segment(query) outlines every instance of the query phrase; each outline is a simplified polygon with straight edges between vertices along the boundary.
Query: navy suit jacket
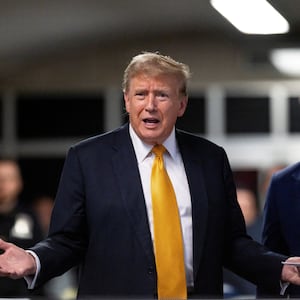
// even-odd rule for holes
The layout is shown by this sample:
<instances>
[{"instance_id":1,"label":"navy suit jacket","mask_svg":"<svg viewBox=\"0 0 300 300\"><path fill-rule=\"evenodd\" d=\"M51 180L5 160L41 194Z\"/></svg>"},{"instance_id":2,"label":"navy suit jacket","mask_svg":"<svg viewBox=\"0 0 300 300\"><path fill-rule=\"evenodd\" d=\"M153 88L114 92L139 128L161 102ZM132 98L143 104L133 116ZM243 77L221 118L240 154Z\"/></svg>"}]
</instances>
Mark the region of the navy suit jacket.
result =
<instances>
[{"instance_id":1,"label":"navy suit jacket","mask_svg":"<svg viewBox=\"0 0 300 300\"><path fill-rule=\"evenodd\" d=\"M263 243L272 250L290 256L300 256L300 163L296 163L276 173L272 177L271 182L268 190L264 212L263 239ZM300 288L295 286L290 286L287 292L292 296L300 297Z\"/></svg>"},{"instance_id":2,"label":"navy suit jacket","mask_svg":"<svg viewBox=\"0 0 300 300\"><path fill-rule=\"evenodd\" d=\"M155 297L157 288L156 284L157 278L153 248L140 176L133 146L130 138L128 123L117 130L85 140L70 148L65 163L59 185L48 238L32 249L38 254L42 267L37 284L41 284L50 278L64 272L72 266L80 263L79 296L116 297ZM222 266L224 265L255 283L262 282L266 288L279 288L279 281L282 267L280 261L286 257L271 253L246 235L243 217L237 202L233 178L226 154L222 148L200 137L176 130L176 137L183 160L191 193L193 228L193 255L194 293L195 297L222 297Z\"/></svg>"}]
</instances>

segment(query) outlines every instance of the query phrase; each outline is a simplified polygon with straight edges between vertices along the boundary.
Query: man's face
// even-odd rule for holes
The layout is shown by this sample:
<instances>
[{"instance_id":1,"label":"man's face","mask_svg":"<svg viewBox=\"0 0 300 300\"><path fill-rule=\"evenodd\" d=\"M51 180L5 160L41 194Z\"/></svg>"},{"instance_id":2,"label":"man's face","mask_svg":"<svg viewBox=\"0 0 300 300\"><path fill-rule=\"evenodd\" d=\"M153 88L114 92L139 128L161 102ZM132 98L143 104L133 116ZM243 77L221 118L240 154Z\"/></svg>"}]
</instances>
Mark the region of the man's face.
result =
<instances>
[{"instance_id":1,"label":"man's face","mask_svg":"<svg viewBox=\"0 0 300 300\"><path fill-rule=\"evenodd\" d=\"M177 77L166 75L161 75L152 77L141 74L131 79L128 90L124 94L126 110L129 114L129 119L132 126L139 138L146 143L151 145L160 144L169 136L176 122L177 118L184 114L187 104L187 96L186 96L179 92L179 83Z\"/></svg>"},{"instance_id":2,"label":"man's face","mask_svg":"<svg viewBox=\"0 0 300 300\"><path fill-rule=\"evenodd\" d=\"M17 166L12 162L1 162L0 165L0 204L4 204L8 203L12 201L15 201L22 188L22 182L21 180L19 171Z\"/></svg>"}]
</instances>

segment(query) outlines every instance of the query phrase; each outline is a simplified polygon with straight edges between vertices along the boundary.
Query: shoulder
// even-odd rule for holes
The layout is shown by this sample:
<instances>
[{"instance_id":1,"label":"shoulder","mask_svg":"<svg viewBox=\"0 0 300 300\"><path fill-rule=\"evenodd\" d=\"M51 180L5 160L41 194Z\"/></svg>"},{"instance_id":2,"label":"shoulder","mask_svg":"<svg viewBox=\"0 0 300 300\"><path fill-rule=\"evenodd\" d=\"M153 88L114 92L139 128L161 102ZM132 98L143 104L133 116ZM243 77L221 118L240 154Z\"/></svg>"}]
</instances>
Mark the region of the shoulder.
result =
<instances>
[{"instance_id":1,"label":"shoulder","mask_svg":"<svg viewBox=\"0 0 300 300\"><path fill-rule=\"evenodd\" d=\"M117 139L126 137L126 134L129 138L129 132L128 125L126 124L121 127L105 133L90 137L79 142L72 146L77 148L79 148L97 144L103 144L112 143Z\"/></svg>"},{"instance_id":2,"label":"shoulder","mask_svg":"<svg viewBox=\"0 0 300 300\"><path fill-rule=\"evenodd\" d=\"M290 180L292 177L296 179L300 180L300 162L295 163L279 171L274 174L272 180L275 181L281 181Z\"/></svg>"},{"instance_id":3,"label":"shoulder","mask_svg":"<svg viewBox=\"0 0 300 300\"><path fill-rule=\"evenodd\" d=\"M212 172L212 170L218 170L226 173L231 170L230 163L226 152L224 148L202 137L180 130L176 131L178 146L182 157L185 164L190 163L194 166L202 166L203 170L207 170L207 172Z\"/></svg>"},{"instance_id":4,"label":"shoulder","mask_svg":"<svg viewBox=\"0 0 300 300\"><path fill-rule=\"evenodd\" d=\"M123 153L125 157L133 152L133 147L130 138L128 126L124 124L124 126L109 132L91 137L81 141L71 146L68 150L66 154L65 164L66 168L73 168L76 166L88 166L92 167L98 164L108 163L112 159L119 153Z\"/></svg>"},{"instance_id":5,"label":"shoulder","mask_svg":"<svg viewBox=\"0 0 300 300\"><path fill-rule=\"evenodd\" d=\"M82 153L99 152L99 151L103 152L110 151L114 149L118 149L123 144L127 145L130 140L128 126L127 124L114 130L105 133L90 137L79 142L71 146L68 152L74 151L78 153Z\"/></svg>"},{"instance_id":6,"label":"shoulder","mask_svg":"<svg viewBox=\"0 0 300 300\"><path fill-rule=\"evenodd\" d=\"M220 153L225 153L224 148L217 144L205 138L198 135L194 134L181 130L177 129L176 131L176 135L179 146L184 145L196 151L211 153L222 152Z\"/></svg>"}]
</instances>

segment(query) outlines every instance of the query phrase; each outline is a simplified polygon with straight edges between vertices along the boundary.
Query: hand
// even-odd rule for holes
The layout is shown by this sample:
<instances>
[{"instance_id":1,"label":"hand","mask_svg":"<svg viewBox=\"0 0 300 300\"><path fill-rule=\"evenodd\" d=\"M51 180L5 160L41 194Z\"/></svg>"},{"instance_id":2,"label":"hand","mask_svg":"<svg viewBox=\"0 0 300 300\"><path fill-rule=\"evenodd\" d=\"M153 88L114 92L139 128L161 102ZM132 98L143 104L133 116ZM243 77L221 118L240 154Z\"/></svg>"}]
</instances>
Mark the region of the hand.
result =
<instances>
[{"instance_id":1,"label":"hand","mask_svg":"<svg viewBox=\"0 0 300 300\"><path fill-rule=\"evenodd\" d=\"M14 279L23 278L21 277L32 275L36 272L36 265L34 257L23 249L18 247L11 243L6 242L0 239L0 249L2 250L2 254L0 256L0 277L8 277Z\"/></svg>"},{"instance_id":2,"label":"hand","mask_svg":"<svg viewBox=\"0 0 300 300\"><path fill-rule=\"evenodd\" d=\"M300 257L290 257L284 262L295 263L299 264L299 266L293 265L289 265L285 264L283 267L281 276L281 280L284 282L288 282L292 284L299 285L300 285Z\"/></svg>"}]
</instances>

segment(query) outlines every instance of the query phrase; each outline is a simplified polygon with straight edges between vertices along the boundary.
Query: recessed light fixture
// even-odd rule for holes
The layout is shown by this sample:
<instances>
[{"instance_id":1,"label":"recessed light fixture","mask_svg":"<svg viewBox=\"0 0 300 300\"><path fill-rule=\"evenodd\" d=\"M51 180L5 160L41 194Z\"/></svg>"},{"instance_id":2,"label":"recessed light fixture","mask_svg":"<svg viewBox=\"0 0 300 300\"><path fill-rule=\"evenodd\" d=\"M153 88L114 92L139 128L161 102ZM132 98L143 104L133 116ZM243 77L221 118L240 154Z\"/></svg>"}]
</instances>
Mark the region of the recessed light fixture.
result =
<instances>
[{"instance_id":1,"label":"recessed light fixture","mask_svg":"<svg viewBox=\"0 0 300 300\"><path fill-rule=\"evenodd\" d=\"M291 76L300 76L300 48L283 48L279 49L275 49L271 50L270 55L270 59L272 63L275 67L278 70L282 73Z\"/></svg>"},{"instance_id":2,"label":"recessed light fixture","mask_svg":"<svg viewBox=\"0 0 300 300\"><path fill-rule=\"evenodd\" d=\"M240 31L246 34L281 34L285 33L289 31L289 25L287 21L270 3L265 0L210 0L211 5Z\"/></svg>"}]
</instances>

